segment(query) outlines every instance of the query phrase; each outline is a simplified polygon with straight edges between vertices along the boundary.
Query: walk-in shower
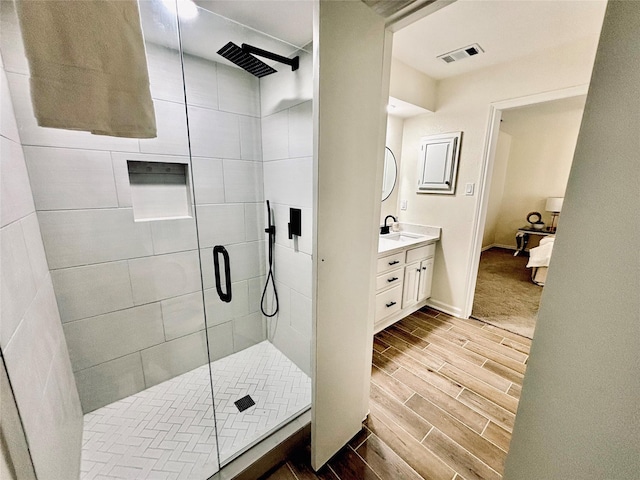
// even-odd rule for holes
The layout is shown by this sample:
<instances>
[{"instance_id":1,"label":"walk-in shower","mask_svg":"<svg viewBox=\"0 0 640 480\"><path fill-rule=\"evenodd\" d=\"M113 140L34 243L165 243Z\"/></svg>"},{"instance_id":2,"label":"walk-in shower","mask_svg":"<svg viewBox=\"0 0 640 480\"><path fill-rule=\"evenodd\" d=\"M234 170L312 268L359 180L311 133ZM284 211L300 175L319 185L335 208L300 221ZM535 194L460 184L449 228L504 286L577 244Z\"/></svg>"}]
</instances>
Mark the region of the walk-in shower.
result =
<instances>
[{"instance_id":1,"label":"walk-in shower","mask_svg":"<svg viewBox=\"0 0 640 480\"><path fill-rule=\"evenodd\" d=\"M311 407L311 234L312 186L311 55L305 45L293 46L200 7L186 20L159 0L139 1L139 5L158 138L146 139L119 138L37 126L30 100L29 72L12 1L2 3L3 129L11 101L17 127L3 132L3 174L13 188L3 190L3 272L15 272L16 292L2 290L25 306L4 310L0 346L38 478L173 478L204 479ZM246 61L250 56L273 71L267 77L246 72L217 52L230 43L255 45L254 50L238 47ZM290 240L286 234L290 208L302 212L301 234ZM272 57L287 61L292 68L278 68ZM32 301L27 298L25 283L33 284ZM274 53L263 63L258 50Z\"/></svg>"}]
</instances>

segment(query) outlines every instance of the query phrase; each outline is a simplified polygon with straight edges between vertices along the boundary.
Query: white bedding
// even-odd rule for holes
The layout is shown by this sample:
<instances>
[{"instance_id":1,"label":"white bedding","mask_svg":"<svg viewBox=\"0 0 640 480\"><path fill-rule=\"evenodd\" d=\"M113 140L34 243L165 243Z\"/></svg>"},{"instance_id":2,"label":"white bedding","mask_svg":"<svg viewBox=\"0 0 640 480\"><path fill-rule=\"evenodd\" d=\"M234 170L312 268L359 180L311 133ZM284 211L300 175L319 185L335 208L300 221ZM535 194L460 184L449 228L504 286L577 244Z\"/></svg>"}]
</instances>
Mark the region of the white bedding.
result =
<instances>
[{"instance_id":1,"label":"white bedding","mask_svg":"<svg viewBox=\"0 0 640 480\"><path fill-rule=\"evenodd\" d=\"M555 236L547 236L541 240L539 246L531 249L530 252L530 256L527 265L528 268L541 267L548 267L552 253L554 244Z\"/></svg>"}]
</instances>

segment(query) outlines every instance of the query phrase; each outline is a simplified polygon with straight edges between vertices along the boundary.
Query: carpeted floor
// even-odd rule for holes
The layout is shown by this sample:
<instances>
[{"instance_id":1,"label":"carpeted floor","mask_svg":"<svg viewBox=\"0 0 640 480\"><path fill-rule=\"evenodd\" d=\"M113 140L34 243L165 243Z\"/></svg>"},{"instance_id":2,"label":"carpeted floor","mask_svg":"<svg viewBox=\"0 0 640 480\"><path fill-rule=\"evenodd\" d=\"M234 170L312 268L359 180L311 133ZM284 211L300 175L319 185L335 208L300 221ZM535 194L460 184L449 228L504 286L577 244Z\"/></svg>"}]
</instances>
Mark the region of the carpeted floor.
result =
<instances>
[{"instance_id":1,"label":"carpeted floor","mask_svg":"<svg viewBox=\"0 0 640 480\"><path fill-rule=\"evenodd\" d=\"M513 251L499 248L491 248L481 254L481 257L473 307L472 316L488 323L528 338L532 338L542 291L542 287L530 282L531 269L525 268L528 258L524 256L513 257Z\"/></svg>"}]
</instances>

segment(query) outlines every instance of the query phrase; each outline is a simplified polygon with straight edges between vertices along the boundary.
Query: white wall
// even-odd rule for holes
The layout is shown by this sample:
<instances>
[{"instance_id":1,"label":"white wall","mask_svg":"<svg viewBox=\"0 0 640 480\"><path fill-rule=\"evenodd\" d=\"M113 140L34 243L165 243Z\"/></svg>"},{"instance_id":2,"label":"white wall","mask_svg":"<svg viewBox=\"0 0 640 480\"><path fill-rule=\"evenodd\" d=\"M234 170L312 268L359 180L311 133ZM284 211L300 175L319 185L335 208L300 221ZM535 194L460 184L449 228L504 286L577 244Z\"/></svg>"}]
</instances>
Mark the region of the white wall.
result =
<instances>
[{"instance_id":1,"label":"white wall","mask_svg":"<svg viewBox=\"0 0 640 480\"><path fill-rule=\"evenodd\" d=\"M436 105L436 93L437 81L434 79L396 59L392 59L389 92L390 96L406 102L426 109L430 111L435 111Z\"/></svg>"},{"instance_id":2,"label":"white wall","mask_svg":"<svg viewBox=\"0 0 640 480\"><path fill-rule=\"evenodd\" d=\"M518 228L527 224L526 217L529 212L536 211L541 213L546 224L551 225L551 214L545 211L546 198L551 197L563 197L568 179L584 107L584 97L576 97L510 110L503 111L500 136L506 133L512 137L500 211L496 227L494 244L515 246L515 234Z\"/></svg>"},{"instance_id":3,"label":"white wall","mask_svg":"<svg viewBox=\"0 0 640 480\"><path fill-rule=\"evenodd\" d=\"M37 477L42 480L79 477L82 433L82 413L60 320L51 277L47 263L28 175L3 64L0 74L1 119L0 124L0 206L0 269L1 275L0 348L17 404ZM9 421L7 406L3 403L3 424ZM28 478L28 471L20 471L17 478Z\"/></svg>"},{"instance_id":4,"label":"white wall","mask_svg":"<svg viewBox=\"0 0 640 480\"><path fill-rule=\"evenodd\" d=\"M398 195L400 179L400 173L402 153L402 139L404 120L405 119L388 114L387 119L386 144L392 151L395 157L397 165L397 176L396 183L393 190L390 195L382 204L380 219L380 224L384 225L384 220L387 215L392 215L398 218L399 209L398 200Z\"/></svg>"},{"instance_id":5,"label":"white wall","mask_svg":"<svg viewBox=\"0 0 640 480\"><path fill-rule=\"evenodd\" d=\"M508 480L580 478L585 480L637 478L640 471L640 419L638 413L640 354L638 343L640 336L640 229L637 222L640 203L640 163L637 158L640 147L640 56L640 3L612 1L608 6L563 208L562 228L558 231L554 254L543 295L504 476ZM607 232L606 243L591 231L594 219L601 230Z\"/></svg>"},{"instance_id":6,"label":"white wall","mask_svg":"<svg viewBox=\"0 0 640 480\"><path fill-rule=\"evenodd\" d=\"M511 136L505 132L500 131L496 146L493 171L492 170L491 184L489 188L489 194L488 205L482 244L482 248L488 247L495 244L496 230L500 213L504 193L511 142Z\"/></svg>"},{"instance_id":7,"label":"white wall","mask_svg":"<svg viewBox=\"0 0 640 480\"><path fill-rule=\"evenodd\" d=\"M403 140L402 169L399 200L408 199L408 210L400 213L401 221L442 227L442 237L437 248L431 304L460 316L466 300L466 281L469 271L472 231L478 205L477 185L480 178L482 158L488 120L490 103L588 83L597 39L564 46L560 49L439 82L437 108L435 113L405 120ZM418 143L421 136L463 130L456 192L454 196L415 193L415 182ZM464 196L465 183L476 183L476 196Z\"/></svg>"},{"instance_id":8,"label":"white wall","mask_svg":"<svg viewBox=\"0 0 640 480\"><path fill-rule=\"evenodd\" d=\"M367 412L373 328L373 299L382 177L388 77L385 60L390 61L390 41L385 45L384 21L362 2L344 2L322 1L315 4L314 25L314 124L315 152L314 165L317 185L316 240L314 263L314 354L312 430L312 466L317 469L322 465L360 430L362 421Z\"/></svg>"},{"instance_id":9,"label":"white wall","mask_svg":"<svg viewBox=\"0 0 640 480\"><path fill-rule=\"evenodd\" d=\"M260 81L265 199L270 201L276 228L276 244L274 252L274 272L279 301L279 314L267 320L267 338L282 352L307 374L311 374L312 293L313 157L313 133L312 116L313 74L312 55L300 49L296 54L300 56L300 68L294 72L284 67L277 73L265 77ZM288 235L289 211L292 207L302 209L302 236L289 240ZM273 300L269 286L267 311L272 312Z\"/></svg>"}]
</instances>

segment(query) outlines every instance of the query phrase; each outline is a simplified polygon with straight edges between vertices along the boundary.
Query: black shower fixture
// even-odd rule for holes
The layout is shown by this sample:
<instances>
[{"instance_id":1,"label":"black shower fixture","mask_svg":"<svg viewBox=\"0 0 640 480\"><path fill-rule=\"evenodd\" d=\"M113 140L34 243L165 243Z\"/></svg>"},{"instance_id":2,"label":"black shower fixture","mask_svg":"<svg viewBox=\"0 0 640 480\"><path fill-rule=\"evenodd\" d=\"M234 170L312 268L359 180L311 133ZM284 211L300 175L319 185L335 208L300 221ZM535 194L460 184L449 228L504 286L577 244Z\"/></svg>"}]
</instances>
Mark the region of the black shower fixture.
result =
<instances>
[{"instance_id":1,"label":"black shower fixture","mask_svg":"<svg viewBox=\"0 0 640 480\"><path fill-rule=\"evenodd\" d=\"M291 66L293 72L299 68L299 55L293 58L289 58L243 43L241 48L232 42L229 42L220 49L217 53L255 76L260 78L278 71L254 56L256 55Z\"/></svg>"}]
</instances>

